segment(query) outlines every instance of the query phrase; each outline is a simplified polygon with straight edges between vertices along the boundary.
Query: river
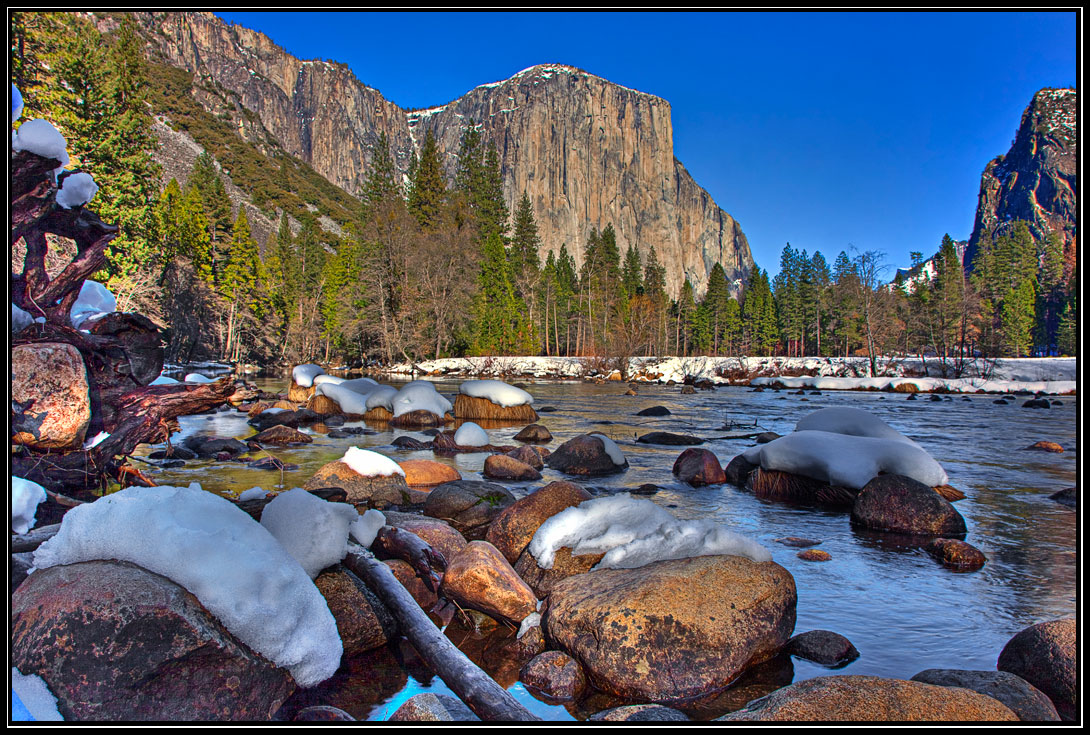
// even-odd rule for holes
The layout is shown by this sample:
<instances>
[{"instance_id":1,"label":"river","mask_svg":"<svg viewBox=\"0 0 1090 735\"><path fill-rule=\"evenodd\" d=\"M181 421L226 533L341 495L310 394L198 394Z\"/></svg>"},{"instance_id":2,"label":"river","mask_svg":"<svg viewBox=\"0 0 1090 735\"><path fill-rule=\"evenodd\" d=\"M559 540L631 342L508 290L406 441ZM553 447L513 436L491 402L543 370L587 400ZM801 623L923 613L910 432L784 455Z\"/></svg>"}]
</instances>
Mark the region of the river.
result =
<instances>
[{"instance_id":1,"label":"river","mask_svg":"<svg viewBox=\"0 0 1090 735\"><path fill-rule=\"evenodd\" d=\"M911 402L899 393L756 391L741 386L682 395L678 386L640 385L638 396L624 396L625 384L525 381L537 408L554 407L539 418L554 436L550 449L579 434L595 431L608 435L623 449L630 466L622 475L577 481L599 494L654 484L662 488L649 498L681 519L709 519L760 541L795 578L798 594L796 633L824 628L846 636L861 653L857 660L836 672L797 658L791 664L794 681L835 673L907 678L927 668L994 670L1001 647L1016 633L1031 624L1075 615L1077 580L1077 512L1048 498L1052 493L1077 484L1077 399L1066 395L1049 410L1021 408L1025 396L999 406L996 395L955 396L934 403L924 395ZM866 409L921 445L947 470L951 485L968 496L954 505L968 523L965 540L983 551L988 561L978 572L956 572L942 566L921 549L852 530L848 515L760 500L730 484L695 489L675 481L670 469L684 447L641 445L634 437L656 430L700 435L724 465L754 442L750 439L726 439L725 434L764 430L787 434L805 414L831 405ZM298 703L335 705L359 719L385 719L407 697L422 691L450 693L403 644L345 663L333 684L303 693ZM426 440L420 433L369 426L371 433L338 439L311 432L313 444L270 452L300 469L283 475L285 489L300 485L322 465L340 458L350 446L375 449L397 460L427 458L454 465L465 479L480 479L486 454L435 455L394 449L390 443L402 433ZM197 480L206 489L230 495L258 485L269 491L281 486L280 472L247 470L240 462L190 461L182 468L151 471L159 484L184 485ZM254 434L243 412L229 410L181 418L174 444L193 432L240 439ZM533 699L507 672L497 676L532 711L547 720L583 719L597 707L593 702L562 706ZM776 540L790 535L820 540L831 561L810 563ZM555 479L571 479L545 467L540 482L506 484L519 497ZM488 430L493 444L519 444L512 439L522 426ZM1062 454L1025 450L1039 440L1054 441L1066 449ZM689 713L708 719L740 705L733 702ZM267 391L287 391L286 379L260 379L257 385ZM666 406L672 415L654 419L634 414L651 406ZM457 392L459 382L436 382L436 388L449 397ZM461 628L468 651L477 637Z\"/></svg>"}]
</instances>

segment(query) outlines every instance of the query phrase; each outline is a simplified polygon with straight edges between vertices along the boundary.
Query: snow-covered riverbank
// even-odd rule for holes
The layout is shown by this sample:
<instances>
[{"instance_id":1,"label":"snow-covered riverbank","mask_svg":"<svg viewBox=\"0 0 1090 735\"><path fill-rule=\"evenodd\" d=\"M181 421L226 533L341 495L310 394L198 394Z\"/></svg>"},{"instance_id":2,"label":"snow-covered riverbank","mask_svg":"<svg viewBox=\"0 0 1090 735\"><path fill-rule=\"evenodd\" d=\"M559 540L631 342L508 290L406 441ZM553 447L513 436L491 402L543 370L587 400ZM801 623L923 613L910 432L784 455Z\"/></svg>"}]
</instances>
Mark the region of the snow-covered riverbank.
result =
<instances>
[{"instance_id":1,"label":"snow-covered riverbank","mask_svg":"<svg viewBox=\"0 0 1090 735\"><path fill-rule=\"evenodd\" d=\"M705 380L718 384L749 385L770 385L778 382L787 387L823 389L890 390L901 384L912 383L918 391L971 392L1010 392L1025 391L1058 394L1075 392L1077 385L1077 358L1028 358L975 361L956 379L948 362L946 377L939 359L883 358L878 361L878 377L870 377L868 358L706 357L639 357L630 359L627 374L634 382L679 383ZM426 375L438 377L468 377L560 379L621 379L621 371L609 361L597 358L551 357L468 357L443 359L391 366L386 372L392 375Z\"/></svg>"}]
</instances>

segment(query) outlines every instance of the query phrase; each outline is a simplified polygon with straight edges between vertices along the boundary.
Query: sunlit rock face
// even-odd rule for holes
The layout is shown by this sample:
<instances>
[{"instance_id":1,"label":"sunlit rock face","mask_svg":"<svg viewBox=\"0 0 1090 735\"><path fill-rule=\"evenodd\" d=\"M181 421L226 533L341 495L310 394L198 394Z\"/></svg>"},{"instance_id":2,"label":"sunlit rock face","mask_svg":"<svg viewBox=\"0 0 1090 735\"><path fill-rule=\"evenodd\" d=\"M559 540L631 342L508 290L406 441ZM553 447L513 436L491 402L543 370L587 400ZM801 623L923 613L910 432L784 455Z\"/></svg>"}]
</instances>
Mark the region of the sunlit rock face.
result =
<instances>
[{"instance_id":1,"label":"sunlit rock face","mask_svg":"<svg viewBox=\"0 0 1090 735\"><path fill-rule=\"evenodd\" d=\"M500 159L506 202L512 211L525 190L532 202L542 241L542 259L565 244L579 266L589 231L613 225L622 254L631 243L645 259L653 245L659 262L667 268L667 290L676 297L687 277L700 294L715 263L721 263L736 293L754 266L749 246L739 224L713 201L674 156L670 104L661 98L617 85L583 70L558 64L537 65L502 81L484 83L445 105L407 112L357 79L345 64L295 59L262 34L223 22L210 13L138 13L149 42L167 62L194 72L194 95L207 109L232 117L241 136L261 146L271 141L309 164L326 179L354 194L360 190L381 134L386 134L396 166L405 175L413 152L418 153L429 129L438 140L448 178L453 179L461 138L470 121L479 126L485 144L494 143ZM208 90L222 87L243 110L233 108Z\"/></svg>"}]
</instances>

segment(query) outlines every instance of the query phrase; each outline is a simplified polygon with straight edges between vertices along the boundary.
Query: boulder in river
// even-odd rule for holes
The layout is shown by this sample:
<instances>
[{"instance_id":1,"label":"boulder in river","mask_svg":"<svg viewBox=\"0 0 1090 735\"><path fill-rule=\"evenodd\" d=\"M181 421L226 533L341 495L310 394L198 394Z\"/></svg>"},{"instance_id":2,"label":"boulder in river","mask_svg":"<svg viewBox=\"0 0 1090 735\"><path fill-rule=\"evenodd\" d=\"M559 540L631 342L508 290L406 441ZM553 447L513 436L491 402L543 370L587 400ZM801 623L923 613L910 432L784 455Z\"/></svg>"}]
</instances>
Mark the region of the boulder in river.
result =
<instances>
[{"instance_id":1,"label":"boulder in river","mask_svg":"<svg viewBox=\"0 0 1090 735\"><path fill-rule=\"evenodd\" d=\"M582 476L600 476L622 472L628 468L628 463L623 454L613 441L601 434L592 433L577 436L558 447L546 460L546 465L550 468L566 474Z\"/></svg>"},{"instance_id":2,"label":"boulder in river","mask_svg":"<svg viewBox=\"0 0 1090 735\"><path fill-rule=\"evenodd\" d=\"M997 669L1011 673L1021 677L1048 696L1064 720L1073 721L1079 718L1077 671L1078 654L1077 641L1077 623L1074 617L1035 624L1024 629L1009 640L999 655Z\"/></svg>"},{"instance_id":3,"label":"boulder in river","mask_svg":"<svg viewBox=\"0 0 1090 735\"><path fill-rule=\"evenodd\" d=\"M1002 671L984 671L941 669L928 669L913 676L911 680L940 686L957 687L972 690L991 697L1001 702L1014 712L1024 722L1060 721L1055 707L1046 695L1023 679L1011 673Z\"/></svg>"},{"instance_id":4,"label":"boulder in river","mask_svg":"<svg viewBox=\"0 0 1090 735\"><path fill-rule=\"evenodd\" d=\"M946 537L964 537L966 530L965 520L950 503L932 488L911 478L898 475L879 475L870 481L859 493L852 508L851 525L871 530L910 535L922 535Z\"/></svg>"},{"instance_id":5,"label":"boulder in river","mask_svg":"<svg viewBox=\"0 0 1090 735\"><path fill-rule=\"evenodd\" d=\"M564 481L555 481L518 500L506 508L493 519L484 537L497 548L511 564L515 564L532 539L538 528L549 518L566 509L591 498L591 494L578 485Z\"/></svg>"},{"instance_id":6,"label":"boulder in river","mask_svg":"<svg viewBox=\"0 0 1090 735\"><path fill-rule=\"evenodd\" d=\"M796 588L790 572L773 562L754 562L742 556L720 555L660 561L633 569L605 569L569 577L553 585L542 624L547 637L580 663L594 687L619 697L664 702L706 695L725 687L748 667L775 656L787 641L795 624Z\"/></svg>"},{"instance_id":7,"label":"boulder in river","mask_svg":"<svg viewBox=\"0 0 1090 735\"><path fill-rule=\"evenodd\" d=\"M831 668L837 668L846 665L859 657L859 652L847 638L834 632L825 630L814 630L794 636L790 639L784 649L785 653Z\"/></svg>"},{"instance_id":8,"label":"boulder in river","mask_svg":"<svg viewBox=\"0 0 1090 735\"><path fill-rule=\"evenodd\" d=\"M635 440L640 443L659 445L680 446L693 446L703 444L704 440L695 436L658 431L654 431L640 436Z\"/></svg>"},{"instance_id":9,"label":"boulder in river","mask_svg":"<svg viewBox=\"0 0 1090 735\"><path fill-rule=\"evenodd\" d=\"M874 676L845 675L818 677L791 684L749 704L742 709L716 719L723 722L781 722L804 721L833 722L928 722L941 721L974 722L1017 721L1017 715L996 699L970 690Z\"/></svg>"},{"instance_id":10,"label":"boulder in river","mask_svg":"<svg viewBox=\"0 0 1090 735\"><path fill-rule=\"evenodd\" d=\"M441 484L430 491L424 504L423 511L425 515L445 520L468 539L479 539L483 537L493 519L507 507L515 502L515 497L503 486L491 482L462 480Z\"/></svg>"},{"instance_id":11,"label":"boulder in river","mask_svg":"<svg viewBox=\"0 0 1090 735\"><path fill-rule=\"evenodd\" d=\"M462 607L481 611L493 618L506 620L516 625L537 609L537 598L533 591L517 574L500 552L487 541L472 541L460 552L449 561L440 588L443 596L458 603Z\"/></svg>"},{"instance_id":12,"label":"boulder in river","mask_svg":"<svg viewBox=\"0 0 1090 735\"><path fill-rule=\"evenodd\" d=\"M557 701L569 701L577 699L586 688L586 679L578 662L561 651L552 650L543 652L532 659L521 669L519 678L531 692L543 694L547 699Z\"/></svg>"},{"instance_id":13,"label":"boulder in river","mask_svg":"<svg viewBox=\"0 0 1090 735\"><path fill-rule=\"evenodd\" d=\"M12 664L22 673L40 675L58 701L58 710L68 721L182 721L269 720L296 687L291 674L241 644L185 589L162 576L126 562L98 561L44 568L32 573L12 597Z\"/></svg>"},{"instance_id":14,"label":"boulder in river","mask_svg":"<svg viewBox=\"0 0 1090 735\"><path fill-rule=\"evenodd\" d=\"M723 484L726 480L726 476L716 456L707 449L690 448L683 451L675 461L672 471L679 481L686 483L692 486L701 486Z\"/></svg>"},{"instance_id":15,"label":"boulder in river","mask_svg":"<svg viewBox=\"0 0 1090 735\"><path fill-rule=\"evenodd\" d=\"M322 466L303 486L305 490L315 490L321 488L336 488L344 490L347 496L347 501L353 505L382 510L393 505L407 504L413 502L413 496L403 474L365 476L358 473L344 461L338 460Z\"/></svg>"}]
</instances>

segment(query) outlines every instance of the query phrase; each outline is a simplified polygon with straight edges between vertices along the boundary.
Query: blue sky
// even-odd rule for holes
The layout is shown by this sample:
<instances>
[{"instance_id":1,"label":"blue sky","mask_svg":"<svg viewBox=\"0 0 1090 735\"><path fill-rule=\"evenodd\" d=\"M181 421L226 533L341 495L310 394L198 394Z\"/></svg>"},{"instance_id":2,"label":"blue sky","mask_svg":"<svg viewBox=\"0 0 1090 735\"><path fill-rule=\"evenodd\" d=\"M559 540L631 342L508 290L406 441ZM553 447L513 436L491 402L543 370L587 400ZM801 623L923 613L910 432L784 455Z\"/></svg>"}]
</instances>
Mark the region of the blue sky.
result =
<instances>
[{"instance_id":1,"label":"blue sky","mask_svg":"<svg viewBox=\"0 0 1090 735\"><path fill-rule=\"evenodd\" d=\"M1076 12L717 12L565 12L272 12L222 12L220 18L263 32L296 57L345 62L359 79L402 108L430 107L451 101L479 84L505 79L540 62L569 64L627 87L659 96L671 103L675 155L719 205L742 225L758 265L775 275L785 242L811 253L819 249L831 263L841 249L881 250L890 269L909 264L911 251L934 254L944 234L964 240L971 234L981 174L989 160L1008 151L1024 109L1039 88L1075 86L1078 46Z\"/></svg>"}]
</instances>

